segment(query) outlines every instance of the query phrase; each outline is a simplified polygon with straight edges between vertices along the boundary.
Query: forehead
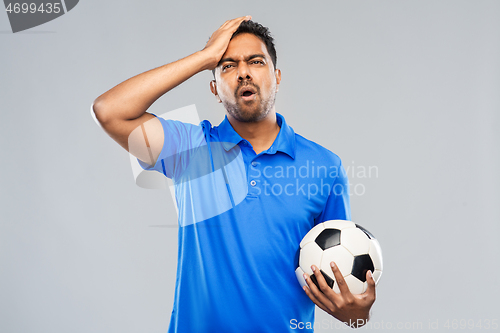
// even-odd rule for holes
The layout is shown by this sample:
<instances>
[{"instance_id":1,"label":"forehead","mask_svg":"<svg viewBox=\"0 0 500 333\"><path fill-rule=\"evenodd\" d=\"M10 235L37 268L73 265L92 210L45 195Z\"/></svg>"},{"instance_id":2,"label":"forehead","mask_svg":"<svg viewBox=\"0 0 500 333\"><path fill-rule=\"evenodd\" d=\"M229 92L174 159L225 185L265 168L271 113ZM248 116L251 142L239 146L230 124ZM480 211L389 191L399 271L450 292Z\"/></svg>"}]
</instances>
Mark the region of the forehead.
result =
<instances>
[{"instance_id":1,"label":"forehead","mask_svg":"<svg viewBox=\"0 0 500 333\"><path fill-rule=\"evenodd\" d=\"M260 38L252 34L248 33L241 33L236 36L230 41L225 53L222 58L232 58L236 60L245 59L245 57L255 54L264 54L269 60L270 56L264 43Z\"/></svg>"}]
</instances>

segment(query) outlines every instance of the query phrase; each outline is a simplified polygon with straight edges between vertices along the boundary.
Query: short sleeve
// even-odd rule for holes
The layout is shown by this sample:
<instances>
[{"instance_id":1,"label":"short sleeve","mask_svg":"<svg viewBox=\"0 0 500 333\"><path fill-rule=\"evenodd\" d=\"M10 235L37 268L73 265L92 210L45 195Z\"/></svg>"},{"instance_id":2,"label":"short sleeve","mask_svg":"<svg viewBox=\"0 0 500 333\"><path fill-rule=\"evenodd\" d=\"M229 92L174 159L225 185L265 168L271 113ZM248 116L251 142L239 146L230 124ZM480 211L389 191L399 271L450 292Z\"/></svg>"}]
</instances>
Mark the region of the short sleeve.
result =
<instances>
[{"instance_id":1,"label":"short sleeve","mask_svg":"<svg viewBox=\"0 0 500 333\"><path fill-rule=\"evenodd\" d=\"M338 219L343 220L351 220L351 216L349 192L348 178L341 162L338 168L337 176L330 190L330 193L323 210L315 220L315 225L329 220L334 220Z\"/></svg>"},{"instance_id":2,"label":"short sleeve","mask_svg":"<svg viewBox=\"0 0 500 333\"><path fill-rule=\"evenodd\" d=\"M174 179L186 168L189 163L190 157L195 150L199 147L206 144L202 127L200 125L196 125L175 120L165 119L155 115L161 122L164 134L164 141L162 149L158 158L154 166L151 166L144 162L138 159L140 166L145 170L154 170L160 172L169 178Z\"/></svg>"}]
</instances>

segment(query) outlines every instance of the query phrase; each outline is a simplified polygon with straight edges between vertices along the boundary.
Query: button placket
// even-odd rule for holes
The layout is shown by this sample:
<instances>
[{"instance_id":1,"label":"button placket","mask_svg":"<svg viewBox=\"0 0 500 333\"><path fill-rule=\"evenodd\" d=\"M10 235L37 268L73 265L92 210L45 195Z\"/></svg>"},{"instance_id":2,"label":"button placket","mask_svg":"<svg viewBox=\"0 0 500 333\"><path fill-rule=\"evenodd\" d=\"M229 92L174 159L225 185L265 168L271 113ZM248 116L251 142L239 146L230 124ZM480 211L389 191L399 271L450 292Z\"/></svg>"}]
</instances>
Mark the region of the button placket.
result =
<instances>
[{"instance_id":1,"label":"button placket","mask_svg":"<svg viewBox=\"0 0 500 333\"><path fill-rule=\"evenodd\" d=\"M252 156L254 157L250 159L247 170L248 171L247 176L249 186L248 193L250 196L255 197L260 193L258 186L259 179L258 178L260 174L260 172L257 167L260 164L252 159L256 156Z\"/></svg>"}]
</instances>

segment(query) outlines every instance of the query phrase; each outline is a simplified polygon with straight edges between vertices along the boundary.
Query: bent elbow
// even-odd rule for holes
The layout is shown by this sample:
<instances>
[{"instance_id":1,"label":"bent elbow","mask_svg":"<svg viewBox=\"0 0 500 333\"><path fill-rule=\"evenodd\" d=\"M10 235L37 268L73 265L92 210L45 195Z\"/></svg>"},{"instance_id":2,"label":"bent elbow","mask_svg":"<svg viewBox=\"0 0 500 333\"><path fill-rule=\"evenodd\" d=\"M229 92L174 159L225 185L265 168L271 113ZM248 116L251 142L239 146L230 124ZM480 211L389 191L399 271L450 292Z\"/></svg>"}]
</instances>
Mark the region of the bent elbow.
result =
<instances>
[{"instance_id":1,"label":"bent elbow","mask_svg":"<svg viewBox=\"0 0 500 333\"><path fill-rule=\"evenodd\" d=\"M97 97L94 101L92 105L92 112L93 112L96 119L101 125L105 124L108 120L109 116L108 118L106 114L106 110L105 103L102 97Z\"/></svg>"}]
</instances>

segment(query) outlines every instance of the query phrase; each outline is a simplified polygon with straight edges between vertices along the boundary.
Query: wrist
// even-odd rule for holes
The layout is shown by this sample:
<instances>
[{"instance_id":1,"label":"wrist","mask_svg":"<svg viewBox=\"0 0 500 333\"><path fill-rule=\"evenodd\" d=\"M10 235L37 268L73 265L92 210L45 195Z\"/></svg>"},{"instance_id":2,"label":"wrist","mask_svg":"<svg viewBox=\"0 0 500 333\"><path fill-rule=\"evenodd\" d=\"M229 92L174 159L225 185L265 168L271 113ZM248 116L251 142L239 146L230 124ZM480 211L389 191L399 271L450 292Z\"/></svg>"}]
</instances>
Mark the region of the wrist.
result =
<instances>
[{"instance_id":1,"label":"wrist","mask_svg":"<svg viewBox=\"0 0 500 333\"><path fill-rule=\"evenodd\" d=\"M199 58L201 62L202 70L212 70L216 67L218 63L218 59L212 54L205 49L193 53Z\"/></svg>"},{"instance_id":2,"label":"wrist","mask_svg":"<svg viewBox=\"0 0 500 333\"><path fill-rule=\"evenodd\" d=\"M342 322L347 326L351 328L359 328L363 326L369 321L370 317L369 312L368 314L355 317L351 317L348 319L342 319L338 317L335 317Z\"/></svg>"},{"instance_id":3,"label":"wrist","mask_svg":"<svg viewBox=\"0 0 500 333\"><path fill-rule=\"evenodd\" d=\"M363 316L359 318L353 320L352 323L353 323L352 327L357 328L359 328L365 325L366 325L370 318L369 314L365 315L367 316Z\"/></svg>"}]
</instances>

